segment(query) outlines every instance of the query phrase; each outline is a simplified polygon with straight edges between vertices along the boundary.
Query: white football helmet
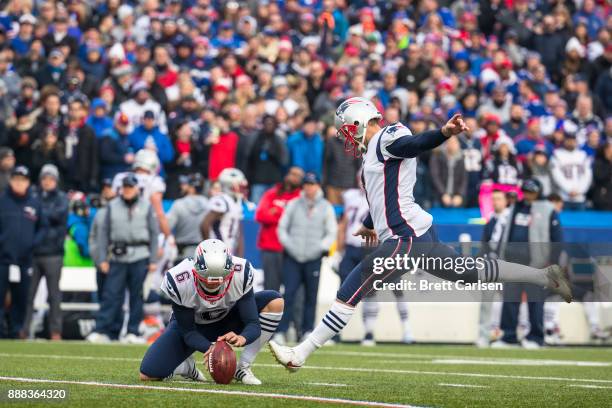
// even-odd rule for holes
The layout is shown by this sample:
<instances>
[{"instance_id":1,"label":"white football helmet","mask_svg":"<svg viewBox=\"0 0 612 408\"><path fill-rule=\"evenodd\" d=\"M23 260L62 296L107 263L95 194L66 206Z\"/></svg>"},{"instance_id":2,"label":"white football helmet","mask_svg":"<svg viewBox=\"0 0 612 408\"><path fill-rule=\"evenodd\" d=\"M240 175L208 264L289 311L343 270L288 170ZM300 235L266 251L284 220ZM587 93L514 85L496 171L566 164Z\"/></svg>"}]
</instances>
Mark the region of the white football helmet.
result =
<instances>
[{"instance_id":1,"label":"white football helmet","mask_svg":"<svg viewBox=\"0 0 612 408\"><path fill-rule=\"evenodd\" d=\"M194 265L193 273L196 289L199 295L204 299L210 301L215 301L221 299L229 290L234 271L231 252L225 243L216 239L208 239L200 243L196 248L193 261ZM214 294L210 294L205 291L205 284L221 284L218 291Z\"/></svg>"},{"instance_id":2,"label":"white football helmet","mask_svg":"<svg viewBox=\"0 0 612 408\"><path fill-rule=\"evenodd\" d=\"M151 174L157 174L159 170L160 166L160 162L157 153L151 150L147 149L141 149L136 153L132 167L134 169L132 170L141 169L145 170Z\"/></svg>"},{"instance_id":3,"label":"white football helmet","mask_svg":"<svg viewBox=\"0 0 612 408\"><path fill-rule=\"evenodd\" d=\"M234 168L225 168L219 175L218 180L221 186L222 191L235 197L236 198L241 198L245 196L245 192L248 185L247 180L243 172L238 169Z\"/></svg>"},{"instance_id":4,"label":"white football helmet","mask_svg":"<svg viewBox=\"0 0 612 408\"><path fill-rule=\"evenodd\" d=\"M366 147L364 143L365 132L369 122L373 119L382 120L382 115L371 101L366 98L360 97L352 97L341 103L337 109L335 115L335 124L337 131L337 135L345 137L345 150L352 153L355 157L359 157L366 151Z\"/></svg>"}]
</instances>

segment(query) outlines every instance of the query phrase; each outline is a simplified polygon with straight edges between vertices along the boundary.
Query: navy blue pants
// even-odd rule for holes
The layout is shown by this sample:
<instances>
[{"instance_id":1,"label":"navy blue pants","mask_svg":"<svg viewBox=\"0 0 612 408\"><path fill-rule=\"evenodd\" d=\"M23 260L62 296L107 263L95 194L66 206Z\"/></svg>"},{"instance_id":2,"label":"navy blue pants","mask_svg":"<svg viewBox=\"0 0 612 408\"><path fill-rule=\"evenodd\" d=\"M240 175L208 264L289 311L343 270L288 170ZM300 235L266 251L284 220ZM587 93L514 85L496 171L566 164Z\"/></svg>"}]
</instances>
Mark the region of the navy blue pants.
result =
<instances>
[{"instance_id":1,"label":"navy blue pants","mask_svg":"<svg viewBox=\"0 0 612 408\"><path fill-rule=\"evenodd\" d=\"M304 301L302 327L298 332L302 334L313 330L316 307L321 265L321 257L315 260L304 262L299 262L286 253L283 259L283 278L284 290L285 310L277 332L286 333L293 318L294 301L299 288L303 283L304 287Z\"/></svg>"},{"instance_id":2,"label":"navy blue pants","mask_svg":"<svg viewBox=\"0 0 612 408\"><path fill-rule=\"evenodd\" d=\"M148 349L141 363L140 372L151 378L162 379L167 377L186 359L193 354L196 350L186 345L180 333L176 320L172 317L170 322L162 334ZM196 325L197 331L213 343L219 337L231 331L238 334L242 332L244 325L240 318L237 308L233 308L226 317L219 321L211 324L203 325ZM266 290L255 293L255 301L259 313L268 304L273 300L281 297L280 293L270 290Z\"/></svg>"},{"instance_id":3,"label":"navy blue pants","mask_svg":"<svg viewBox=\"0 0 612 408\"><path fill-rule=\"evenodd\" d=\"M148 259L143 259L132 263L127 263L111 262L109 271L105 281L103 290L102 301L96 320L96 332L105 334L110 337L115 334L117 323L117 317L121 312L123 306L126 287L129 291L129 308L128 333L139 335L139 325L143 318L143 284L147 271L148 263Z\"/></svg>"},{"instance_id":4,"label":"navy blue pants","mask_svg":"<svg viewBox=\"0 0 612 408\"><path fill-rule=\"evenodd\" d=\"M0 264L0 338L5 338L4 324L5 318L4 303L7 291L10 289L11 293L10 326L7 334L8 338L17 338L19 333L22 329L26 314L29 287L30 285L30 276L28 273L29 265L20 265L21 278L19 283L9 283L9 264Z\"/></svg>"},{"instance_id":5,"label":"navy blue pants","mask_svg":"<svg viewBox=\"0 0 612 408\"><path fill-rule=\"evenodd\" d=\"M517 331L520 302L503 301L502 312L500 326L504 333L502 340L508 343L518 343L517 335ZM538 301L536 302L528 302L528 312L531 329L526 339L537 343L542 346L544 342L544 302ZM544 299L546 290L535 285L520 283L504 283L504 299L510 299L515 300L521 298L521 292L525 292L528 299Z\"/></svg>"},{"instance_id":6,"label":"navy blue pants","mask_svg":"<svg viewBox=\"0 0 612 408\"><path fill-rule=\"evenodd\" d=\"M407 272L402 270L390 270L378 275L372 272L373 259L392 257L405 254L428 257L453 258L462 257L454 249L440 242L432 226L426 233L419 237L411 237L403 239L391 239L383 242L350 272L348 276L343 282L337 294L337 299L353 306L357 305L362 299L373 291L373 284L374 280L392 281ZM478 271L474 268L459 275L452 270L440 269L432 269L425 271L442 279L452 281L462 280L469 283L478 282Z\"/></svg>"}]
</instances>

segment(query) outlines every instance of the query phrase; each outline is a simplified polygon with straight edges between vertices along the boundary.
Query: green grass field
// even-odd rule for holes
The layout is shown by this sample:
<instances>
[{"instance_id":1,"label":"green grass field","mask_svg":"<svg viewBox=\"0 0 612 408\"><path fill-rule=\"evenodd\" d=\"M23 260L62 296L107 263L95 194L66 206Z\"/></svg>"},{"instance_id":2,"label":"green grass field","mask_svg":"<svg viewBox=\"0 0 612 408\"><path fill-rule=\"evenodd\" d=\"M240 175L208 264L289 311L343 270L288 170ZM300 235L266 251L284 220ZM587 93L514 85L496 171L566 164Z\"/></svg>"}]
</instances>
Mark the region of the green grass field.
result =
<instances>
[{"instance_id":1,"label":"green grass field","mask_svg":"<svg viewBox=\"0 0 612 408\"><path fill-rule=\"evenodd\" d=\"M143 406L201 406L208 407L346 406L361 401L360 405L373 406L405 405L435 407L612 407L612 348L554 348L535 351L513 350L481 350L467 346L420 346L381 345L370 349L350 344L326 347L313 355L305 368L292 375L275 363L267 349L258 356L254 371L265 385L254 387L232 384L225 386L176 380L152 383L138 382L138 368L146 346L92 345L79 342L58 343L1 341L0 346L0 405L41 406L50 401L9 401L6 396L9 389L65 389L68 393L65 404L84 407L99 406L128 407Z\"/></svg>"}]
</instances>

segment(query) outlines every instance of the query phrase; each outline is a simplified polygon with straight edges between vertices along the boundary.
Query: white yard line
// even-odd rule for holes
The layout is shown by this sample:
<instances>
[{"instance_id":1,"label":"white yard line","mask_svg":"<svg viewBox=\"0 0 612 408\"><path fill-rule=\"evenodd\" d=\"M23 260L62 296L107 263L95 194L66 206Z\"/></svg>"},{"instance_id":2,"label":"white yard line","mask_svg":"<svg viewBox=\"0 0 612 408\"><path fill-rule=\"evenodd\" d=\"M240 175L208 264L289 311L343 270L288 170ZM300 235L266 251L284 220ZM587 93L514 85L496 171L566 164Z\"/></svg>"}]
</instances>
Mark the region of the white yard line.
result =
<instances>
[{"instance_id":1,"label":"white yard line","mask_svg":"<svg viewBox=\"0 0 612 408\"><path fill-rule=\"evenodd\" d=\"M335 387L348 387L348 384L338 383L333 383L315 382L308 382L304 384L316 386Z\"/></svg>"},{"instance_id":2,"label":"white yard line","mask_svg":"<svg viewBox=\"0 0 612 408\"><path fill-rule=\"evenodd\" d=\"M361 372L371 373L373 372L399 374L433 375L442 376L458 376L469 377L492 378L514 379L535 380L577 382L585 382L608 383L612 384L612 379L594 379L563 377L514 375L494 374L455 372L410 370L400 369L366 368L360 367L339 367L306 365L302 369L334 371ZM134 358L94 356L76 356L58 355L36 354L6 353L0 353L0 357L38 358L59 359L89 360L100 361L121 361L140 362L141 358ZM263 363L257 363L253 366L276 368L283 368L279 364Z\"/></svg>"},{"instance_id":3,"label":"white yard line","mask_svg":"<svg viewBox=\"0 0 612 408\"><path fill-rule=\"evenodd\" d=\"M488 386L480 385L465 384L445 383L438 383L438 386L454 387L463 388L489 388Z\"/></svg>"},{"instance_id":4,"label":"white yard line","mask_svg":"<svg viewBox=\"0 0 612 408\"><path fill-rule=\"evenodd\" d=\"M571 384L570 387L586 388L593 389L612 389L612 386L602 386L586 384Z\"/></svg>"},{"instance_id":5,"label":"white yard line","mask_svg":"<svg viewBox=\"0 0 612 408\"><path fill-rule=\"evenodd\" d=\"M499 357L485 357L450 355L431 354L409 353L395 353L373 352L330 351L324 349L316 355L330 354L328 355L351 356L357 356L365 358L372 357L385 357L395 359L404 359L411 363L413 359L422 359L417 361L421 362L425 359L429 358L433 361L451 360L476 361L491 361L502 362L506 361L518 364L518 362L525 363L524 365L546 365L576 365L610 367L612 363L608 362L592 361L563 360L557 359L523 359Z\"/></svg>"},{"instance_id":6,"label":"white yard line","mask_svg":"<svg viewBox=\"0 0 612 408\"><path fill-rule=\"evenodd\" d=\"M371 407L394 408L418 408L409 405L386 403L370 401L364 401L336 398L330 398L310 396L272 393L239 391L235 391L215 389L189 388L180 388L174 387L131 384L101 383L103 382L83 381L57 380L32 378L0 376L0 381L11 381L29 383L44 383L55 384L80 385L107 388L134 389L155 390L175 392L214 394L278 399L295 400L324 403L331 403Z\"/></svg>"},{"instance_id":7,"label":"white yard line","mask_svg":"<svg viewBox=\"0 0 612 408\"><path fill-rule=\"evenodd\" d=\"M474 359L434 359L429 363L436 364L441 364L464 365L468 364L473 365L498 365L521 366L566 366L589 367L608 367L612 366L612 363L588 361L554 360L517 359Z\"/></svg>"}]
</instances>

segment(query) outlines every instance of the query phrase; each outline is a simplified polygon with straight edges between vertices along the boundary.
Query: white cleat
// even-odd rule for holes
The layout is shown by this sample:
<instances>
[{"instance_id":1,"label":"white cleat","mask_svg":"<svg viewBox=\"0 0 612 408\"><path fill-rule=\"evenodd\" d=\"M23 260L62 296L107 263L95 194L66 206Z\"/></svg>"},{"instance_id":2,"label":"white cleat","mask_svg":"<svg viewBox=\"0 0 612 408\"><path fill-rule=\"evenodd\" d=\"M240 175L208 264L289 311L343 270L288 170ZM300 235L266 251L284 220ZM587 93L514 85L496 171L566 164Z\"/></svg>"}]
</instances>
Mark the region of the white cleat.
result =
<instances>
[{"instance_id":1,"label":"white cleat","mask_svg":"<svg viewBox=\"0 0 612 408\"><path fill-rule=\"evenodd\" d=\"M361 340L361 346L366 347L372 347L376 346L376 341L373 339L365 338Z\"/></svg>"},{"instance_id":2,"label":"white cleat","mask_svg":"<svg viewBox=\"0 0 612 408\"><path fill-rule=\"evenodd\" d=\"M490 342L488 339L481 337L479 337L475 344L477 348L486 348L490 347Z\"/></svg>"},{"instance_id":3,"label":"white cleat","mask_svg":"<svg viewBox=\"0 0 612 408\"><path fill-rule=\"evenodd\" d=\"M404 330L402 341L403 344L410 344L414 343L414 339L412 335L411 331L407 330L405 332Z\"/></svg>"},{"instance_id":4,"label":"white cleat","mask_svg":"<svg viewBox=\"0 0 612 408\"><path fill-rule=\"evenodd\" d=\"M261 385L262 383L253 373L250 367L246 366L247 367L237 369L235 375L234 373L234 378L239 382L246 385Z\"/></svg>"},{"instance_id":5,"label":"white cleat","mask_svg":"<svg viewBox=\"0 0 612 408\"><path fill-rule=\"evenodd\" d=\"M280 345L273 341L269 341L269 347L272 354L278 363L284 366L288 371L293 372L297 372L298 369L302 367L304 363L303 359L298 358L294 349L289 347Z\"/></svg>"},{"instance_id":6,"label":"white cleat","mask_svg":"<svg viewBox=\"0 0 612 408\"><path fill-rule=\"evenodd\" d=\"M560 295L567 303L571 303L573 299L572 292L569 281L560 266L555 264L550 266L546 268L546 273L548 280L547 287L555 293Z\"/></svg>"},{"instance_id":7,"label":"white cleat","mask_svg":"<svg viewBox=\"0 0 612 408\"><path fill-rule=\"evenodd\" d=\"M111 339L105 334L100 333L96 332L92 332L84 339L88 342L98 344L104 344L111 343Z\"/></svg>"},{"instance_id":8,"label":"white cleat","mask_svg":"<svg viewBox=\"0 0 612 408\"><path fill-rule=\"evenodd\" d=\"M146 344L146 339L132 333L130 333L121 339L121 343L128 344Z\"/></svg>"},{"instance_id":9,"label":"white cleat","mask_svg":"<svg viewBox=\"0 0 612 408\"><path fill-rule=\"evenodd\" d=\"M524 339L521 341L521 345L524 349L529 350L536 350L541 348L540 344L537 343L537 342L530 340Z\"/></svg>"},{"instance_id":10,"label":"white cleat","mask_svg":"<svg viewBox=\"0 0 612 408\"><path fill-rule=\"evenodd\" d=\"M490 347L494 349L516 348L518 344L508 343L502 340L498 340L490 344Z\"/></svg>"}]
</instances>

